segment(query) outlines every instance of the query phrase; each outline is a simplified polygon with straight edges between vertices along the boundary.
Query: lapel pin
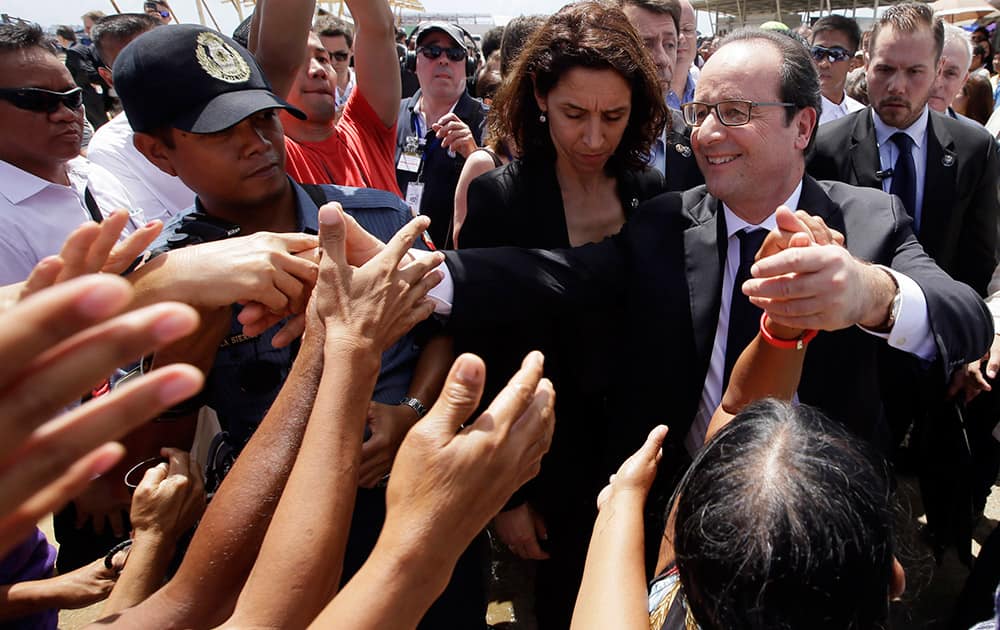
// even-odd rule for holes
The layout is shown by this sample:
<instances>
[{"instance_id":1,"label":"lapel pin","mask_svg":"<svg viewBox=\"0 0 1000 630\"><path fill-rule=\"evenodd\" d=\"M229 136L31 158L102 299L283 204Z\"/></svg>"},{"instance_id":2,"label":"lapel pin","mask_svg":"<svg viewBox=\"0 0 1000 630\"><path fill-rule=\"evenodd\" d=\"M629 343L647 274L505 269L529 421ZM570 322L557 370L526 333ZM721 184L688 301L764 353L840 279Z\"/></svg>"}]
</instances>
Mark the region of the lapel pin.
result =
<instances>
[{"instance_id":1,"label":"lapel pin","mask_svg":"<svg viewBox=\"0 0 1000 630\"><path fill-rule=\"evenodd\" d=\"M675 146L675 150L679 153L686 158L691 156L691 148L681 143L677 143Z\"/></svg>"},{"instance_id":2,"label":"lapel pin","mask_svg":"<svg viewBox=\"0 0 1000 630\"><path fill-rule=\"evenodd\" d=\"M639 206L639 200L636 198L632 198L631 201L631 206L634 210L635 209Z\"/></svg>"},{"instance_id":3,"label":"lapel pin","mask_svg":"<svg viewBox=\"0 0 1000 630\"><path fill-rule=\"evenodd\" d=\"M942 159L943 166L948 167L952 166L954 164L955 160L954 156L950 154L945 154Z\"/></svg>"}]
</instances>

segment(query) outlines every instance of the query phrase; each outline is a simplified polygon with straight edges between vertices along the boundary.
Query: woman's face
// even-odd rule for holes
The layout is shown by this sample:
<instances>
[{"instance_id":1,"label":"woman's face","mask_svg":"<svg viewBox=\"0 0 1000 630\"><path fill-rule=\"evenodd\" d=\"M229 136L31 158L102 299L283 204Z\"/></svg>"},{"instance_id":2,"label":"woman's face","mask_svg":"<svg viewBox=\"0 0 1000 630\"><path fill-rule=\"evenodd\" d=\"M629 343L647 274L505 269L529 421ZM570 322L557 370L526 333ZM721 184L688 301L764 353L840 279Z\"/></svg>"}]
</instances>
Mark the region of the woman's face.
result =
<instances>
[{"instance_id":1,"label":"woman's face","mask_svg":"<svg viewBox=\"0 0 1000 630\"><path fill-rule=\"evenodd\" d=\"M599 174L616 150L628 123L631 107L631 88L623 77L614 70L576 67L567 71L547 95L536 94L537 103L548 119L549 132L557 153L557 161L581 174Z\"/></svg>"}]
</instances>

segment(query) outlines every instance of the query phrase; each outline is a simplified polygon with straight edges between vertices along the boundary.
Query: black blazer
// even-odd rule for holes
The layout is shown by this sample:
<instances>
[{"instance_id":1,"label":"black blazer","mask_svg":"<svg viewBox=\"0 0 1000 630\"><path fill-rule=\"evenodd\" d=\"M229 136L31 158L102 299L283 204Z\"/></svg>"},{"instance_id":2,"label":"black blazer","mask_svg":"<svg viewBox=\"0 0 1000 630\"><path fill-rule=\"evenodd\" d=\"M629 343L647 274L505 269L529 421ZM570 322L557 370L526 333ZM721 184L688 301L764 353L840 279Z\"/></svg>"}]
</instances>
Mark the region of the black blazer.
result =
<instances>
[{"instance_id":1,"label":"black blazer","mask_svg":"<svg viewBox=\"0 0 1000 630\"><path fill-rule=\"evenodd\" d=\"M964 122L930 111L927 140L927 157L921 225L918 237L928 254L947 272L955 278L970 285L981 295L985 296L990 279L997 263L998 221L1000 217L1000 199L998 195L1000 168L996 142L984 128ZM882 189L882 182L875 176L881 167L871 111L870 107L819 127L815 148L806 167L813 178L839 181L854 185Z\"/></svg>"},{"instance_id":2,"label":"black blazer","mask_svg":"<svg viewBox=\"0 0 1000 630\"><path fill-rule=\"evenodd\" d=\"M666 144L665 148L666 160L666 171L663 191L673 191L680 192L704 184L704 178L698 167L690 145L690 137L691 129L684 124L682 115L679 111L668 108L669 118L667 125Z\"/></svg>"},{"instance_id":3,"label":"black blazer","mask_svg":"<svg viewBox=\"0 0 1000 630\"><path fill-rule=\"evenodd\" d=\"M665 193L644 204L618 235L597 244L555 251L501 248L447 252L447 263L456 284L450 326L457 330L480 330L514 321L539 321L623 305L626 337L618 354L610 395L616 406L618 422L607 428L607 463L617 465L640 444L651 426L664 422L672 427L667 440L681 445L696 411L710 359L721 296L725 233L720 202L700 187L681 194ZM926 253L913 235L909 217L895 198L885 193L805 177L799 205L845 234L847 249L860 258L892 267L914 279L924 292L939 354L937 376L940 382L957 367L982 356L992 340L992 320L984 303L971 288L948 277ZM866 437L882 415L876 368L883 340L854 327L820 334L809 348L798 395L803 402L817 406Z\"/></svg>"}]
</instances>

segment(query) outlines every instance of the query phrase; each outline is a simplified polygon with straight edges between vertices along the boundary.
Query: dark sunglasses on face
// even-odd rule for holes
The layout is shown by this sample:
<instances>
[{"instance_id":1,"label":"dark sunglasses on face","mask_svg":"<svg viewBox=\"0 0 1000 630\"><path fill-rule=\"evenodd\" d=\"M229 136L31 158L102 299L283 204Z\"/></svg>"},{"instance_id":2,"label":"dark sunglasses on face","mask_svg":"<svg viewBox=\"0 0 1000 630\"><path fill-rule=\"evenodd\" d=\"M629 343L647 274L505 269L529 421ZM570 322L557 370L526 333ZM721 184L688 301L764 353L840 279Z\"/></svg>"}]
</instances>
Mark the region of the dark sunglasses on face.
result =
<instances>
[{"instance_id":1,"label":"dark sunglasses on face","mask_svg":"<svg viewBox=\"0 0 1000 630\"><path fill-rule=\"evenodd\" d=\"M422 46L417 49L417 52L422 54L428 59L434 60L439 58L443 52L449 60L457 62L465 59L468 53L464 47L455 47L445 48L435 45L429 46Z\"/></svg>"},{"instance_id":2,"label":"dark sunglasses on face","mask_svg":"<svg viewBox=\"0 0 1000 630\"><path fill-rule=\"evenodd\" d=\"M82 106L83 100L82 88L77 87L65 92L56 92L39 88L6 88L0 89L0 100L8 101L18 108L30 111L50 113L56 112L61 104L72 110L78 109Z\"/></svg>"},{"instance_id":3,"label":"dark sunglasses on face","mask_svg":"<svg viewBox=\"0 0 1000 630\"><path fill-rule=\"evenodd\" d=\"M331 57L337 61L342 62L347 61L349 57L349 53L344 51L335 51L330 53Z\"/></svg>"},{"instance_id":4,"label":"dark sunglasses on face","mask_svg":"<svg viewBox=\"0 0 1000 630\"><path fill-rule=\"evenodd\" d=\"M837 46L829 48L817 45L813 45L810 50L812 58L817 62L826 59L830 64L848 60L852 55L844 48Z\"/></svg>"}]
</instances>

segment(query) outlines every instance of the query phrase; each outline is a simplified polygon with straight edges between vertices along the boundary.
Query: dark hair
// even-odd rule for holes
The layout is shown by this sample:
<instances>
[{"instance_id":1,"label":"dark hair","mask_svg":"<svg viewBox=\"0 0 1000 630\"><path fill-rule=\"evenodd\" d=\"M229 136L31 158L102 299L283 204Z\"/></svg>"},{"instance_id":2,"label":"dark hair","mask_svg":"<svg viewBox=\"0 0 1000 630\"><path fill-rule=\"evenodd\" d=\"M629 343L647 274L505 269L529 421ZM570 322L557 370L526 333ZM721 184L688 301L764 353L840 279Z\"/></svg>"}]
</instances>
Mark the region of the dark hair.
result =
<instances>
[{"instance_id":1,"label":"dark hair","mask_svg":"<svg viewBox=\"0 0 1000 630\"><path fill-rule=\"evenodd\" d=\"M500 69L501 77L506 77L513 68L515 61L529 39L545 22L546 18L540 15L517 16L507 24L503 32L500 49Z\"/></svg>"},{"instance_id":2,"label":"dark hair","mask_svg":"<svg viewBox=\"0 0 1000 630\"><path fill-rule=\"evenodd\" d=\"M232 39L245 48L249 48L249 38L253 17L253 11L235 29L232 34Z\"/></svg>"},{"instance_id":3,"label":"dark hair","mask_svg":"<svg viewBox=\"0 0 1000 630\"><path fill-rule=\"evenodd\" d=\"M796 114L807 107L815 110L818 118L821 111L821 92L818 74L813 64L808 50L796 40L781 32L767 31L756 28L744 28L737 30L723 38L715 49L717 50L730 43L739 41L752 42L759 40L770 44L776 48L781 55L782 61L779 71L779 97L782 102L792 103L794 107L786 108L786 124L790 123ZM815 140L817 123L813 129L810 139L805 151L809 151Z\"/></svg>"},{"instance_id":4,"label":"dark hair","mask_svg":"<svg viewBox=\"0 0 1000 630\"><path fill-rule=\"evenodd\" d=\"M889 7L876 21L871 30L871 34L868 44L868 54L873 52L879 31L886 26L892 26L894 30L906 33L913 33L924 26L931 30L935 43L935 61L940 59L944 43L944 29L942 20L934 14L932 9L926 4L918 2L905 2Z\"/></svg>"},{"instance_id":5,"label":"dark hair","mask_svg":"<svg viewBox=\"0 0 1000 630\"><path fill-rule=\"evenodd\" d=\"M314 28L314 32L321 37L333 37L340 36L344 37L348 48L353 48L354 38L353 30L340 21L332 17L327 16L317 20Z\"/></svg>"},{"instance_id":6,"label":"dark hair","mask_svg":"<svg viewBox=\"0 0 1000 630\"><path fill-rule=\"evenodd\" d=\"M965 115L983 125L988 121L993 112L994 101L993 96L993 89L989 79L978 73L971 73L962 89L966 96Z\"/></svg>"},{"instance_id":7,"label":"dark hair","mask_svg":"<svg viewBox=\"0 0 1000 630\"><path fill-rule=\"evenodd\" d=\"M476 97L480 99L492 99L501 85L502 81L499 75L496 71L489 71L485 69L478 74L475 86L476 93Z\"/></svg>"},{"instance_id":8,"label":"dark hair","mask_svg":"<svg viewBox=\"0 0 1000 630\"><path fill-rule=\"evenodd\" d=\"M887 620L895 548L893 478L888 465L873 448L813 408L765 399L747 407L702 449L678 486L673 532L676 560L685 596L698 625L705 630L782 628L861 629L881 627Z\"/></svg>"},{"instance_id":9,"label":"dark hair","mask_svg":"<svg viewBox=\"0 0 1000 630\"><path fill-rule=\"evenodd\" d=\"M96 22L91 32L91 37L98 55L104 64L110 67L114 60L110 58L108 47L111 42L122 47L137 36L162 24L157 18L145 13L125 13L107 16Z\"/></svg>"},{"instance_id":10,"label":"dark hair","mask_svg":"<svg viewBox=\"0 0 1000 630\"><path fill-rule=\"evenodd\" d=\"M985 62L987 51L986 47L981 43L976 43L972 48L972 55L974 56L978 55L980 57L981 61Z\"/></svg>"},{"instance_id":11,"label":"dark hair","mask_svg":"<svg viewBox=\"0 0 1000 630\"><path fill-rule=\"evenodd\" d=\"M552 159L555 150L546 124L539 120L540 111L534 94L547 95L568 70L577 67L615 70L631 87L631 113L621 140L607 166L612 169L636 170L645 167L651 142L659 135L667 118L667 111L654 67L637 33L619 8L593 1L584 1L566 5L553 15L535 32L522 51L510 75L506 77L493 103L489 124L491 137L512 139L523 157L542 155Z\"/></svg>"},{"instance_id":12,"label":"dark hair","mask_svg":"<svg viewBox=\"0 0 1000 630\"><path fill-rule=\"evenodd\" d=\"M62 25L57 27L56 32L57 35L62 38L72 42L76 42L77 38L74 30L70 26Z\"/></svg>"},{"instance_id":13,"label":"dark hair","mask_svg":"<svg viewBox=\"0 0 1000 630\"><path fill-rule=\"evenodd\" d=\"M859 26L855 20L844 16L833 14L821 18L812 26L812 40L815 41L815 37L820 33L826 31L836 31L842 33L847 36L851 46L851 50L849 51L852 55L858 50L861 40L861 34Z\"/></svg>"},{"instance_id":14,"label":"dark hair","mask_svg":"<svg viewBox=\"0 0 1000 630\"><path fill-rule=\"evenodd\" d=\"M867 81L866 74L863 67L848 72L845 84L845 90L847 95L866 106L870 104L867 92Z\"/></svg>"},{"instance_id":15,"label":"dark hair","mask_svg":"<svg viewBox=\"0 0 1000 630\"><path fill-rule=\"evenodd\" d=\"M617 0L617 6L623 9L628 6L631 6L646 10L655 14L668 15L672 18L678 37L680 33L681 6L678 0Z\"/></svg>"},{"instance_id":16,"label":"dark hair","mask_svg":"<svg viewBox=\"0 0 1000 630\"><path fill-rule=\"evenodd\" d=\"M493 52L500 49L505 29L504 27L494 27L485 32L481 37L480 44L480 49L484 59L488 59Z\"/></svg>"},{"instance_id":17,"label":"dark hair","mask_svg":"<svg viewBox=\"0 0 1000 630\"><path fill-rule=\"evenodd\" d=\"M27 49L33 47L37 47L56 55L56 45L42 30L38 24L25 22L12 22L10 23L0 23L0 52L13 52Z\"/></svg>"}]
</instances>

